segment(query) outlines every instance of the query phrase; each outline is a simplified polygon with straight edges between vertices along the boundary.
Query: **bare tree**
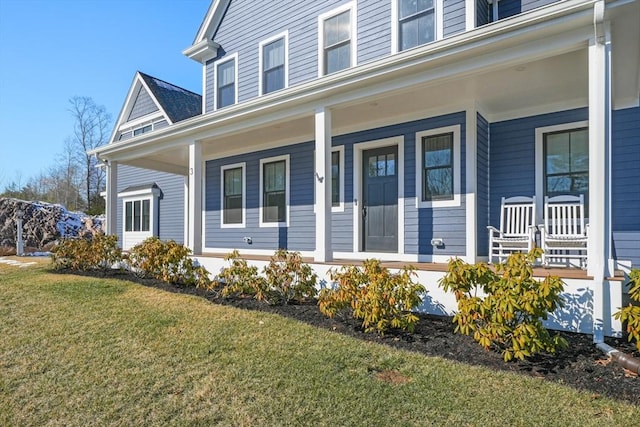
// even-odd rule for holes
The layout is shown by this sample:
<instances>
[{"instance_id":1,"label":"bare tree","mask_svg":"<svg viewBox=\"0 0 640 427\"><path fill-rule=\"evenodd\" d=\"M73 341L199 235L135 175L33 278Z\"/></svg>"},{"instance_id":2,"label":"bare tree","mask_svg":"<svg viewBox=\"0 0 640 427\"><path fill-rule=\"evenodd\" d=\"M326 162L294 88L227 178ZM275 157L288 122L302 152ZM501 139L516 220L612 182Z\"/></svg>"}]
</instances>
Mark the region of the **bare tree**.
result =
<instances>
[{"instance_id":1,"label":"bare tree","mask_svg":"<svg viewBox=\"0 0 640 427\"><path fill-rule=\"evenodd\" d=\"M69 110L75 121L72 142L78 151L78 156L81 160L83 177L87 212L91 212L94 204L98 198L104 184L104 169L96 167L97 159L86 152L107 142L111 118L103 106L96 105L92 98L75 96L69 100L70 106Z\"/></svg>"}]
</instances>

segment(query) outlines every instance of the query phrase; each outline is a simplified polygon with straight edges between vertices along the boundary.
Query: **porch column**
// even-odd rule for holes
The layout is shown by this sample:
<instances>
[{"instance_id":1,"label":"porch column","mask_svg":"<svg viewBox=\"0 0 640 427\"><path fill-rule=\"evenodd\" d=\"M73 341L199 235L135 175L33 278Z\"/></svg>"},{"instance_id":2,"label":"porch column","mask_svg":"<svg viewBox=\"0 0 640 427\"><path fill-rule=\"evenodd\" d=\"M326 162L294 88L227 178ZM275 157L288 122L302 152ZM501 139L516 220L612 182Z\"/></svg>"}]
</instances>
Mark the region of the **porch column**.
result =
<instances>
[{"instance_id":1,"label":"porch column","mask_svg":"<svg viewBox=\"0 0 640 427\"><path fill-rule=\"evenodd\" d=\"M610 122L610 51L611 47L609 33L604 17L605 7L603 0L594 4L594 35L589 42L588 52L589 66L589 230L587 247L588 253L587 271L594 279L593 314L593 334L595 343L604 340L604 328L611 315L605 305L605 278L610 275L607 257L610 245L609 190L610 179L609 174Z\"/></svg>"},{"instance_id":2,"label":"porch column","mask_svg":"<svg viewBox=\"0 0 640 427\"><path fill-rule=\"evenodd\" d=\"M477 199L476 195L477 189L477 113L474 105L466 110L466 130L465 134L466 144L466 159L465 163L466 177L465 185L466 189L465 193L466 221L466 263L475 263L477 256Z\"/></svg>"},{"instance_id":3,"label":"porch column","mask_svg":"<svg viewBox=\"0 0 640 427\"><path fill-rule=\"evenodd\" d=\"M332 136L331 111L325 107L319 107L315 113L315 163L314 174L316 201L315 202L316 221L315 244L315 251L314 260L317 262L326 262L332 260L331 230L331 182L332 178L331 173L331 144Z\"/></svg>"},{"instance_id":4,"label":"porch column","mask_svg":"<svg viewBox=\"0 0 640 427\"><path fill-rule=\"evenodd\" d=\"M188 242L187 246L191 249L194 255L198 255L202 253L202 162L202 150L201 143L195 141L189 144L188 196Z\"/></svg>"},{"instance_id":5,"label":"porch column","mask_svg":"<svg viewBox=\"0 0 640 427\"><path fill-rule=\"evenodd\" d=\"M106 235L117 234L117 179L118 161L109 161L106 166L106 202L105 206L106 222Z\"/></svg>"}]
</instances>

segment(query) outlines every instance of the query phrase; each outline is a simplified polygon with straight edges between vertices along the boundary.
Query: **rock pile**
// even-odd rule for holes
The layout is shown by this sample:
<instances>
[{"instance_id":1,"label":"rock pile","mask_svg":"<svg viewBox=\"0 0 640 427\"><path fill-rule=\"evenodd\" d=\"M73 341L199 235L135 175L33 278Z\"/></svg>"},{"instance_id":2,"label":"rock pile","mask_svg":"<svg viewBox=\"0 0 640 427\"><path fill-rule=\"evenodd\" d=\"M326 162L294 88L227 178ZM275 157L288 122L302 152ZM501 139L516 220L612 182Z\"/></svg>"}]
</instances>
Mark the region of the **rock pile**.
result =
<instances>
[{"instance_id":1,"label":"rock pile","mask_svg":"<svg viewBox=\"0 0 640 427\"><path fill-rule=\"evenodd\" d=\"M64 206L40 202L31 202L8 198L0 198L0 255L15 253L17 220L17 211L23 211L23 235L25 251L48 251L59 239L67 237L80 237L89 238L95 234L103 231L104 218L100 216L93 217L80 213L67 211Z\"/></svg>"}]
</instances>

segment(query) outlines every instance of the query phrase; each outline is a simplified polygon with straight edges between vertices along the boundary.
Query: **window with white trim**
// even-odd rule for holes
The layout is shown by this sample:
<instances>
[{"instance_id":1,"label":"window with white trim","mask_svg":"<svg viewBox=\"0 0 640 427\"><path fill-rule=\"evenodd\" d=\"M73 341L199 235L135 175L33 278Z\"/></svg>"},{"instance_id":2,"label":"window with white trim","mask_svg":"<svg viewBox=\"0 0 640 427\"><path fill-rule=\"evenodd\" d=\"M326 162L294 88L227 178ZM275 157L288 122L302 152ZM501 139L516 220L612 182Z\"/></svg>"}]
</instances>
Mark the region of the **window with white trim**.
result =
<instances>
[{"instance_id":1,"label":"window with white trim","mask_svg":"<svg viewBox=\"0 0 640 427\"><path fill-rule=\"evenodd\" d=\"M320 33L319 37L320 55L319 62L320 66L319 71L319 75L325 75L337 72L348 68L355 65L356 46L355 45L355 18L356 12L354 3L349 3L339 8L322 15L319 18L319 29Z\"/></svg>"},{"instance_id":2,"label":"window with white trim","mask_svg":"<svg viewBox=\"0 0 640 427\"><path fill-rule=\"evenodd\" d=\"M153 124L149 124L141 127L139 127L133 130L133 136L137 136L142 134L145 133L149 132L153 130Z\"/></svg>"},{"instance_id":3,"label":"window with white trim","mask_svg":"<svg viewBox=\"0 0 640 427\"><path fill-rule=\"evenodd\" d=\"M400 51L425 44L435 40L436 36L436 27L435 0L397 0L398 14L398 50Z\"/></svg>"},{"instance_id":4,"label":"window with white trim","mask_svg":"<svg viewBox=\"0 0 640 427\"><path fill-rule=\"evenodd\" d=\"M416 192L417 204L418 208L435 207L447 207L460 206L461 157L460 146L460 125L446 127L416 133Z\"/></svg>"},{"instance_id":5,"label":"window with white trim","mask_svg":"<svg viewBox=\"0 0 640 427\"><path fill-rule=\"evenodd\" d=\"M245 220L245 163L223 166L221 170L222 178L222 227L244 226Z\"/></svg>"},{"instance_id":6,"label":"window with white trim","mask_svg":"<svg viewBox=\"0 0 640 427\"><path fill-rule=\"evenodd\" d=\"M279 90L287 87L287 34L286 33L264 41L260 43L260 93L265 94Z\"/></svg>"},{"instance_id":7,"label":"window with white trim","mask_svg":"<svg viewBox=\"0 0 640 427\"><path fill-rule=\"evenodd\" d=\"M336 150L331 152L331 199L332 207L339 207L342 199L341 195L343 168L341 164L341 151Z\"/></svg>"},{"instance_id":8,"label":"window with white trim","mask_svg":"<svg viewBox=\"0 0 640 427\"><path fill-rule=\"evenodd\" d=\"M588 128L573 129L557 131L544 134L543 146L544 166L544 196L570 195L588 194L589 174L589 141Z\"/></svg>"},{"instance_id":9,"label":"window with white trim","mask_svg":"<svg viewBox=\"0 0 640 427\"><path fill-rule=\"evenodd\" d=\"M221 61L216 64L216 108L222 108L237 103L237 55L233 55L228 59Z\"/></svg>"},{"instance_id":10,"label":"window with white trim","mask_svg":"<svg viewBox=\"0 0 640 427\"><path fill-rule=\"evenodd\" d=\"M260 221L262 226L277 226L287 224L288 220L289 192L289 155L265 159L261 159L260 163L261 167L260 186L261 190L260 197Z\"/></svg>"},{"instance_id":11,"label":"window with white trim","mask_svg":"<svg viewBox=\"0 0 640 427\"><path fill-rule=\"evenodd\" d=\"M150 231L150 199L142 199L144 200L126 201L125 204L125 231L127 232Z\"/></svg>"}]
</instances>

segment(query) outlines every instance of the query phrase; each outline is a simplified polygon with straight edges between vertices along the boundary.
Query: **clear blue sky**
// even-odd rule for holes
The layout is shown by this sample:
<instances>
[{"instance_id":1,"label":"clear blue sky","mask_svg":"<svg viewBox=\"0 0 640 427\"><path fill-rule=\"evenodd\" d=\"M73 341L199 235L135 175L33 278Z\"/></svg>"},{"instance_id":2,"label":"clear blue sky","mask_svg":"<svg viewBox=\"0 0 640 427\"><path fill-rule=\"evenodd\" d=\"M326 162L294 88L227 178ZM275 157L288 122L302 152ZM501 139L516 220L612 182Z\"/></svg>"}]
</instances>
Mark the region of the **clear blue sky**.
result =
<instances>
[{"instance_id":1,"label":"clear blue sky","mask_svg":"<svg viewBox=\"0 0 640 427\"><path fill-rule=\"evenodd\" d=\"M119 113L136 71L140 71L201 94L201 66L180 53L190 46L210 4L210 0L0 0L0 190L20 176L23 185L32 176L53 165L57 154L63 151L64 141L72 134L73 119L68 111L69 99L74 96L89 96L99 105L104 105L115 121Z\"/></svg>"}]
</instances>

